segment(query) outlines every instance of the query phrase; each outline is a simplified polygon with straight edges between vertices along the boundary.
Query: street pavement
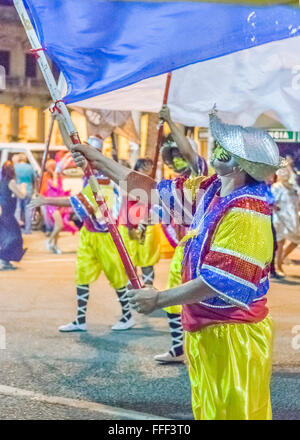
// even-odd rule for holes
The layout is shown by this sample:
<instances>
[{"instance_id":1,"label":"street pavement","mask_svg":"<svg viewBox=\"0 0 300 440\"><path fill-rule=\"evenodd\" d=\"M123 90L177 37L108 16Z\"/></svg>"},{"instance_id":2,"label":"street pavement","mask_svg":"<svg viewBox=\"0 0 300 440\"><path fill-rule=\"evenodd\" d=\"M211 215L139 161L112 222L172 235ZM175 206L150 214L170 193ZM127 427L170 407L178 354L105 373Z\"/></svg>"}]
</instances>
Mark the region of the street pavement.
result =
<instances>
[{"instance_id":1,"label":"street pavement","mask_svg":"<svg viewBox=\"0 0 300 440\"><path fill-rule=\"evenodd\" d=\"M31 236L25 236L25 246L29 249L15 272L0 272L0 325L6 330L6 349L0 349L0 419L78 419L113 420L163 417L170 419L191 420L190 387L185 365L158 365L153 359L153 355L169 350L170 338L164 311L158 311L149 316L135 315L137 325L127 332L113 332L110 327L120 318L120 307L113 290L102 274L91 290L87 319L89 332L62 334L57 331L58 327L74 319L76 311L74 273L78 235L74 236L64 233L59 244L63 251L62 255L50 255L45 248L45 236L40 232L36 232ZM300 419L300 253L297 249L292 256L296 263L286 267L287 277L284 281L273 283L269 295L269 306L276 325L273 366L272 393L273 414L275 419ZM156 286L161 289L165 286L170 260L161 260L156 269Z\"/></svg>"}]
</instances>

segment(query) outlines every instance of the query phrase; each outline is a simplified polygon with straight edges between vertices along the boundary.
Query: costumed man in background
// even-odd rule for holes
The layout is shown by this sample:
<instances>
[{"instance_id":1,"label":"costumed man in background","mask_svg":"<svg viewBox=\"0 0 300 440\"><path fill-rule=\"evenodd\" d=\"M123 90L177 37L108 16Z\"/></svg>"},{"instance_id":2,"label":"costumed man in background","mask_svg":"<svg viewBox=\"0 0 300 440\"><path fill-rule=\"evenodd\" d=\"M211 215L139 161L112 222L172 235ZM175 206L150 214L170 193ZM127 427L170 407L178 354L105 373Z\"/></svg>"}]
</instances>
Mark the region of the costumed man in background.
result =
<instances>
[{"instance_id":1,"label":"costumed man in background","mask_svg":"<svg viewBox=\"0 0 300 440\"><path fill-rule=\"evenodd\" d=\"M206 161L195 150L188 139L171 119L170 111L167 105L164 105L159 113L160 119L168 123L171 132L166 139L161 149L163 162L178 174L185 178L191 175L207 176L208 170ZM169 351L155 356L154 359L158 362L165 363L176 362L184 362L183 335L183 329L181 319L181 305L175 305L164 309L167 313L168 320L172 342L171 347ZM188 229L189 224L177 224L172 223L167 225L161 224L164 232L170 244L176 248L171 262L166 289L176 287L182 283L181 274L181 266L183 255L183 247L180 242L186 234Z\"/></svg>"},{"instance_id":2,"label":"costumed man in background","mask_svg":"<svg viewBox=\"0 0 300 440\"><path fill-rule=\"evenodd\" d=\"M96 281L103 270L110 284L116 291L122 310L122 317L112 328L112 330L119 331L130 329L136 324L131 314L127 297L127 287L128 279L122 262L108 229L106 224L101 217L96 217L96 213L99 213L98 206L90 186L88 182L84 182L84 188L81 193L74 197L49 198L38 196L32 203L33 207L46 205L63 206L72 206L76 214L82 221L83 225L80 231L80 238L77 253L76 267L77 303L77 316L74 321L59 327L59 331L64 332L87 331L86 318L87 307L89 296L90 284ZM117 213L113 211L116 204L116 196L113 185L109 179L100 172L96 176L102 192L112 213L114 218L117 219ZM103 141L97 137L89 137L88 142L95 150L102 151L102 147Z\"/></svg>"},{"instance_id":3,"label":"costumed man in background","mask_svg":"<svg viewBox=\"0 0 300 440\"><path fill-rule=\"evenodd\" d=\"M147 206L134 200L129 200L125 195L122 199L118 221L120 233L131 258L135 266L140 267L142 272L143 284L146 286L153 286L155 273L154 272L154 267L158 262L160 258L160 251L161 247L160 240L160 228L158 224L151 224L151 211L150 206ZM135 165L134 170L142 173L147 176L151 175L153 167L153 160L145 158L139 158Z\"/></svg>"},{"instance_id":4,"label":"costumed man in background","mask_svg":"<svg viewBox=\"0 0 300 440\"><path fill-rule=\"evenodd\" d=\"M270 391L272 340L272 323L266 303L266 295L269 289L268 272L273 250L273 239L271 225L271 211L267 200L265 179L280 166L280 157L277 145L267 133L259 129L225 124L220 121L215 110L210 113L210 130L216 142L211 159L216 174L204 180L200 177L170 181L166 180L156 184L154 180L124 168L85 145L74 146L73 158L80 167L88 159L94 168L103 170L112 179L117 182L126 180L129 193L138 188L142 190L140 194L146 193L145 202L151 197L153 203L162 202L172 215L182 215L182 199L186 206L190 202L190 212L193 216L191 227L185 238L182 268L182 285L159 293L155 288L128 291L131 306L141 313L150 313L157 309L183 303L182 317L185 333L185 346L192 392L192 404L195 419L259 420L272 418Z\"/></svg>"}]
</instances>

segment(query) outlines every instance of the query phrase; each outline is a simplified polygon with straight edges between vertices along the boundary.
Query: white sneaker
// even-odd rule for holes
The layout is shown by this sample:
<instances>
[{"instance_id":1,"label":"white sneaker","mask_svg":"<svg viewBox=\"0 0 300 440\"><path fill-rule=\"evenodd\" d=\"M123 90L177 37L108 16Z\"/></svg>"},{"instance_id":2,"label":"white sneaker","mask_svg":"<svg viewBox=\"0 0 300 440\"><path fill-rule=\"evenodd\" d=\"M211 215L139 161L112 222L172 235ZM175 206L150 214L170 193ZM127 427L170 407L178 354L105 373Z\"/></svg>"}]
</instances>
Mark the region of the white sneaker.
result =
<instances>
[{"instance_id":1,"label":"white sneaker","mask_svg":"<svg viewBox=\"0 0 300 440\"><path fill-rule=\"evenodd\" d=\"M120 321L118 322L113 326L112 325L112 330L117 331L122 331L127 330L133 327L136 323L134 319L132 318L131 318L125 322Z\"/></svg>"},{"instance_id":2,"label":"white sneaker","mask_svg":"<svg viewBox=\"0 0 300 440\"><path fill-rule=\"evenodd\" d=\"M60 255L62 254L61 248L60 250L57 246L53 246L54 253Z\"/></svg>"},{"instance_id":3,"label":"white sneaker","mask_svg":"<svg viewBox=\"0 0 300 440\"><path fill-rule=\"evenodd\" d=\"M163 363L177 363L184 362L185 358L184 359L184 354L177 356L173 356L172 353L168 352L164 353L163 354L154 356L155 361Z\"/></svg>"},{"instance_id":4,"label":"white sneaker","mask_svg":"<svg viewBox=\"0 0 300 440\"><path fill-rule=\"evenodd\" d=\"M48 239L46 242L46 248L49 252L53 253L57 253L55 251L55 248L49 241Z\"/></svg>"},{"instance_id":5,"label":"white sneaker","mask_svg":"<svg viewBox=\"0 0 300 440\"><path fill-rule=\"evenodd\" d=\"M61 332L77 332L75 331L83 332L87 331L87 325L85 324L80 324L72 322L65 325L60 326L58 330Z\"/></svg>"}]
</instances>

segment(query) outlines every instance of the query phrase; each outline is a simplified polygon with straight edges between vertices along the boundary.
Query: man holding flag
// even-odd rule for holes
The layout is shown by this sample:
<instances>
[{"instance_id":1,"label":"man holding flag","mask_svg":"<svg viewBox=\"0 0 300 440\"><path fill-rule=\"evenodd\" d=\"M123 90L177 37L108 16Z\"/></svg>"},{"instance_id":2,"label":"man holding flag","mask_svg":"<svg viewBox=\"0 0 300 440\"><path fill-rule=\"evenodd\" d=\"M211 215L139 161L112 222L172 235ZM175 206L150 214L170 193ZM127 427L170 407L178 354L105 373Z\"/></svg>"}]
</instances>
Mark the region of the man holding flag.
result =
<instances>
[{"instance_id":1,"label":"man holding flag","mask_svg":"<svg viewBox=\"0 0 300 440\"><path fill-rule=\"evenodd\" d=\"M87 158L95 169L101 169L118 184L122 179L128 183L128 191L142 189L155 204L161 201L172 216L181 215L183 208L191 204L192 222L188 233L182 243L184 247L184 256L181 269L183 285L163 292L151 289L134 290L128 293L131 306L141 313L150 313L157 309L183 303L182 319L186 334L185 345L192 391L192 402L195 419L222 419L255 420L272 418L270 391L272 340L272 321L268 314L265 297L269 289L268 273L273 251L273 239L271 225L271 214L267 198L267 189L264 180L280 166L278 146L268 134L259 129L223 124L214 111L210 114L210 128L215 140L212 162L217 174L204 180L197 178L162 181L158 185L151 179L126 169L85 145L74 147L73 157L78 166L82 166Z\"/></svg>"},{"instance_id":2,"label":"man holding flag","mask_svg":"<svg viewBox=\"0 0 300 440\"><path fill-rule=\"evenodd\" d=\"M152 203L163 203L173 217L190 205L191 228L184 242L184 256L182 264L183 285L161 293L152 288L131 291L130 302L138 312L149 313L158 308L183 304L183 324L186 331L186 347L192 391L193 410L196 419L271 419L271 410L269 386L271 369L272 326L268 313L265 296L268 290L268 266L272 256L272 230L264 180L278 168L280 163L277 146L269 135L260 130L222 123L213 110L210 116L210 128L215 141L212 159L216 174L208 179L179 179L175 181L163 181L157 185L152 179L122 167L86 145L75 146L73 156L78 166L84 166L86 159L96 168L118 183L125 180L129 191L141 188L148 196L142 202L148 205L150 194ZM277 62L279 76L273 79L274 60L257 74L250 68L260 66L260 62L251 62L250 52L260 55L263 63L267 51L276 56L278 49L297 44L300 34L300 12L296 9L281 6L268 8L196 2L117 1L93 0L86 2L67 0L55 0L46 3L42 0L26 0L41 44L35 51L46 51L63 72L67 80L68 90L63 102L54 93L55 108L64 112L65 123L67 119L64 105L84 100L98 100L98 96L171 71L178 79L193 63L198 70L196 86L189 89L188 117L199 125L212 102L222 102L221 109L237 118L250 117L245 108L250 109L251 125L259 114L274 107L289 125L298 128L293 87L282 83L286 78L286 65ZM213 68L208 69L208 79L200 93L206 95L204 106L199 106L194 96L199 88L199 73L218 59L228 67L216 76L222 92L214 99L215 85L211 83ZM176 96L188 80L177 83L172 82L170 103L177 115L176 121L186 123ZM224 92L239 90L238 101ZM279 96L270 93L270 85L280 91ZM70 123L68 132L79 144ZM232 88L223 87L227 76ZM28 29L23 10L19 15ZM237 55L231 67L230 53ZM109 33L104 27L110 22ZM252 84L260 81L258 89Z\"/></svg>"}]
</instances>

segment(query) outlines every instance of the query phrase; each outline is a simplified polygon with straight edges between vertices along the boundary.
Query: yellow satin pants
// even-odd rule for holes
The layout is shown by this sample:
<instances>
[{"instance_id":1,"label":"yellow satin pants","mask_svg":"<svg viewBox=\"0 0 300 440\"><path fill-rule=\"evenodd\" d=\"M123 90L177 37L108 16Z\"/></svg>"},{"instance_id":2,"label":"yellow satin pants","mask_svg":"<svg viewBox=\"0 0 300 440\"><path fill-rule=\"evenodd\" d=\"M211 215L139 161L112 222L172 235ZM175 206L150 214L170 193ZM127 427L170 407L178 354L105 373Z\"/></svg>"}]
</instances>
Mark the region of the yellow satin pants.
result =
<instances>
[{"instance_id":1,"label":"yellow satin pants","mask_svg":"<svg viewBox=\"0 0 300 440\"><path fill-rule=\"evenodd\" d=\"M129 235L127 226L119 225L119 230L129 254L135 266L142 267L154 266L158 262L160 258L160 252L161 248L160 239L160 225L151 225L147 226L145 238L145 242L141 244L136 240L130 238Z\"/></svg>"},{"instance_id":2,"label":"yellow satin pants","mask_svg":"<svg viewBox=\"0 0 300 440\"><path fill-rule=\"evenodd\" d=\"M270 395L270 383L272 364L271 360L272 344L272 319L268 317L259 323L247 324L227 324L207 327L197 332L185 332L185 350L191 385L193 414L196 420L272 420L272 413Z\"/></svg>"},{"instance_id":3,"label":"yellow satin pants","mask_svg":"<svg viewBox=\"0 0 300 440\"><path fill-rule=\"evenodd\" d=\"M178 286L182 284L181 273L181 268L184 250L184 246L177 246L174 253L173 257L171 261L166 289L170 289ZM181 314L182 306L180 305L170 306L163 309L168 313L173 314Z\"/></svg>"},{"instance_id":4,"label":"yellow satin pants","mask_svg":"<svg viewBox=\"0 0 300 440\"><path fill-rule=\"evenodd\" d=\"M101 273L103 271L112 287L117 290L127 285L128 279L123 264L116 247L111 237L110 233L94 233L90 232L83 226L80 232L80 239L77 252L76 271L76 284L78 285L89 284L97 280Z\"/></svg>"}]
</instances>

